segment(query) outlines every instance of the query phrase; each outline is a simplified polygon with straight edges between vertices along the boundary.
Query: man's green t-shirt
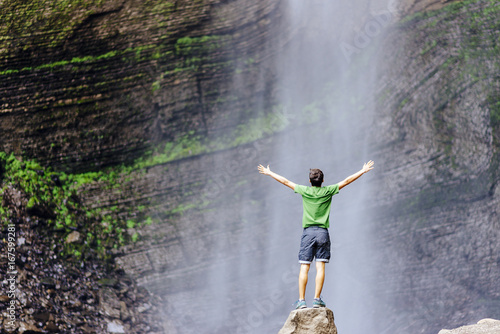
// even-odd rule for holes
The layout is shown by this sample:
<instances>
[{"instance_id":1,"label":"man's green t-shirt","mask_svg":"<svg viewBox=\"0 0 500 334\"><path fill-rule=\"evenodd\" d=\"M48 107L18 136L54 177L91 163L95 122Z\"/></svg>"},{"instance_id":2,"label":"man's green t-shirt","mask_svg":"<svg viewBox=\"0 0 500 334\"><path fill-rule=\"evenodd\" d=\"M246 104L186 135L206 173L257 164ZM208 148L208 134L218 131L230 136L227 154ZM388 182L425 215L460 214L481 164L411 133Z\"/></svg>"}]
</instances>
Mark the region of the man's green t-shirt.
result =
<instances>
[{"instance_id":1,"label":"man's green t-shirt","mask_svg":"<svg viewBox=\"0 0 500 334\"><path fill-rule=\"evenodd\" d=\"M339 184L322 187L309 187L301 185L296 185L294 191L302 195L303 201L303 219L302 224L304 228L311 226L318 226L326 228L329 228L329 217L331 206L331 197L339 192Z\"/></svg>"}]
</instances>

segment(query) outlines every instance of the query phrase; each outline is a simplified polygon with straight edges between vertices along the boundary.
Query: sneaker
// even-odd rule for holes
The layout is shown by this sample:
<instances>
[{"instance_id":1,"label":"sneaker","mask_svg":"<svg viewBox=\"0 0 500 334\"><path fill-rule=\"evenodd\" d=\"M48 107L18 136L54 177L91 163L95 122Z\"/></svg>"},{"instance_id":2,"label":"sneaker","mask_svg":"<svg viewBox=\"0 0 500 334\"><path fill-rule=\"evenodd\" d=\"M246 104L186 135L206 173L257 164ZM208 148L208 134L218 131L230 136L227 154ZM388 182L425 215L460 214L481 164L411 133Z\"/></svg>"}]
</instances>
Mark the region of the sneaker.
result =
<instances>
[{"instance_id":1,"label":"sneaker","mask_svg":"<svg viewBox=\"0 0 500 334\"><path fill-rule=\"evenodd\" d=\"M293 304L295 305L295 309L300 309L307 308L306 301L304 300L298 300Z\"/></svg>"},{"instance_id":2,"label":"sneaker","mask_svg":"<svg viewBox=\"0 0 500 334\"><path fill-rule=\"evenodd\" d=\"M315 298L313 302L313 308L326 307L326 305L322 299L320 298Z\"/></svg>"}]
</instances>

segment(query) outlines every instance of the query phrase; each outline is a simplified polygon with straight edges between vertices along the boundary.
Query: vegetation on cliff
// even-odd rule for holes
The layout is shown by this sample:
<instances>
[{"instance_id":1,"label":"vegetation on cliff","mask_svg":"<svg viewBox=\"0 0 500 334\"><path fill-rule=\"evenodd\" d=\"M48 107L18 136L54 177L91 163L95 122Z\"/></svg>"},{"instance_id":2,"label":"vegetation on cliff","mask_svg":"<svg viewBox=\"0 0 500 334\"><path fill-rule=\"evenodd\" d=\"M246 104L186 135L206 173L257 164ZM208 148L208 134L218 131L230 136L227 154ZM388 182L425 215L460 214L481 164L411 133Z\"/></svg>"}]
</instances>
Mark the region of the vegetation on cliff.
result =
<instances>
[{"instance_id":1,"label":"vegetation on cliff","mask_svg":"<svg viewBox=\"0 0 500 334\"><path fill-rule=\"evenodd\" d=\"M10 49L15 49L21 51L25 51L31 48L50 47L57 47L70 37L76 27L80 24L90 15L94 14L106 0L48 0L29 2L22 2L14 0L4 0L0 5L0 36L2 36L0 43L0 54L5 53Z\"/></svg>"},{"instance_id":2,"label":"vegetation on cliff","mask_svg":"<svg viewBox=\"0 0 500 334\"><path fill-rule=\"evenodd\" d=\"M98 255L102 258L109 258L110 250L136 238L125 233L127 218L119 218L116 212L117 207L106 208L105 212L102 208L91 208L83 205L79 195L79 188L86 184L93 182L100 182L103 187L110 191L117 186L117 174L111 171L107 173L101 172L94 172L82 174L68 174L43 167L34 161L18 159L12 154L7 155L1 151L0 156L0 212L2 223L8 224L26 213L33 221L34 226L44 226L49 229L47 235L53 234L58 242L54 243L54 249L60 256L72 258L76 261L83 258L88 259ZM81 242L64 243L66 236L76 230L82 235Z\"/></svg>"}]
</instances>

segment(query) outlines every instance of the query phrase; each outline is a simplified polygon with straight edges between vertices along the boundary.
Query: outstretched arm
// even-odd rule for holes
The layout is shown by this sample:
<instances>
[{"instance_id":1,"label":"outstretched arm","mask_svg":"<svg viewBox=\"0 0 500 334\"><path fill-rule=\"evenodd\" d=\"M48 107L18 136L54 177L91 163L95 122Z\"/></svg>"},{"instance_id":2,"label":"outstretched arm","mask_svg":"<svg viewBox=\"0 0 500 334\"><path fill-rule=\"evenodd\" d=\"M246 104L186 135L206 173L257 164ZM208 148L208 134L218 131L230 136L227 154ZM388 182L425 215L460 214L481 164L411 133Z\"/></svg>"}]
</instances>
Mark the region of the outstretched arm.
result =
<instances>
[{"instance_id":1,"label":"outstretched arm","mask_svg":"<svg viewBox=\"0 0 500 334\"><path fill-rule=\"evenodd\" d=\"M269 165L266 167L259 165L258 167L259 173L270 176L277 181L290 188L295 191L295 188L296 184L290 181L284 177L275 173L270 170Z\"/></svg>"},{"instance_id":2,"label":"outstretched arm","mask_svg":"<svg viewBox=\"0 0 500 334\"><path fill-rule=\"evenodd\" d=\"M371 159L369 162L365 163L362 169L356 173L348 177L344 180L339 183L339 190L356 180L364 174L373 169L374 163Z\"/></svg>"}]
</instances>

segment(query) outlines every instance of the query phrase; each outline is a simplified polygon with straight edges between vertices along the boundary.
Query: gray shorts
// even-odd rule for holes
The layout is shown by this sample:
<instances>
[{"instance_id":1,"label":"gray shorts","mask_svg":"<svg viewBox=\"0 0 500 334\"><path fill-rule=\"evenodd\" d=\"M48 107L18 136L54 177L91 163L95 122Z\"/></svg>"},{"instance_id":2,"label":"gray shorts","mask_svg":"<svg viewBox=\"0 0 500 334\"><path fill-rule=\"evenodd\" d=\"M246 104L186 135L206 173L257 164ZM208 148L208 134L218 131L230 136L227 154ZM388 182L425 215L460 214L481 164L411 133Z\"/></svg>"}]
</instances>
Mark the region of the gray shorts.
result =
<instances>
[{"instance_id":1,"label":"gray shorts","mask_svg":"<svg viewBox=\"0 0 500 334\"><path fill-rule=\"evenodd\" d=\"M317 262L324 262L328 263L331 255L330 252L330 239L328 229L317 226L311 226L304 229L302 235L300 248L298 258L299 256L299 263L304 264L308 264L312 263L313 259L315 258Z\"/></svg>"}]
</instances>

